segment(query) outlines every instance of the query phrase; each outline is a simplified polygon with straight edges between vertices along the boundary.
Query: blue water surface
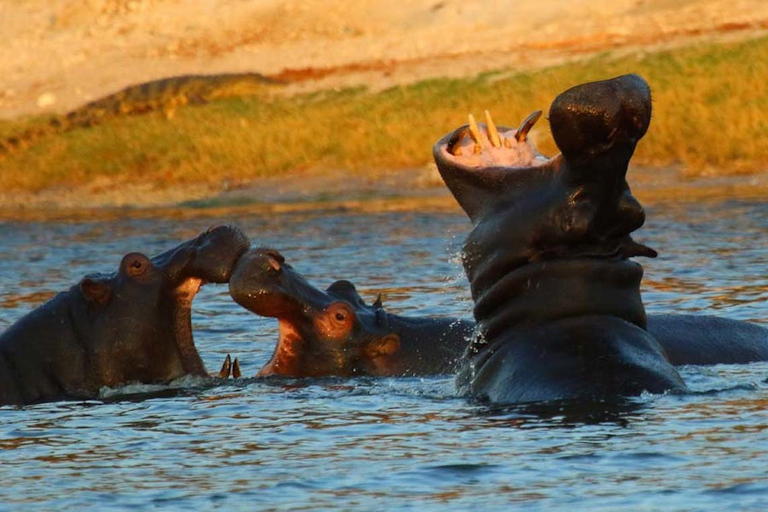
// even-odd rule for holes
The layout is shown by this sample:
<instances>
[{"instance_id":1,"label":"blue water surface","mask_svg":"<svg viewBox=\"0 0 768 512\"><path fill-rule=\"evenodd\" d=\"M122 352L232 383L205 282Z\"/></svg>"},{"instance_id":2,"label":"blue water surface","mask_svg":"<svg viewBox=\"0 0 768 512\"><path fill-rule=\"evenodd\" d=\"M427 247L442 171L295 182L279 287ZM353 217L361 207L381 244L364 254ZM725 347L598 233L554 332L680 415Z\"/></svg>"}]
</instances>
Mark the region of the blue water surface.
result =
<instances>
[{"instance_id":1,"label":"blue water surface","mask_svg":"<svg viewBox=\"0 0 768 512\"><path fill-rule=\"evenodd\" d=\"M577 407L568 404L494 409L458 398L450 376L423 378L374 378L297 380L249 378L216 386L189 378L157 394L143 386L105 392L101 400L0 408L1 509L14 510L240 509L247 510L562 510L768 510L768 384L768 363L681 368L692 394L645 396L619 403ZM113 272L124 254L135 250L154 255L217 223L236 223L248 233L254 244L276 248L314 284L325 287L338 278L352 280L367 301L382 293L387 307L397 313L471 317L471 300L457 255L470 224L461 213L355 213L342 211L177 220L165 219L76 222L0 222L0 330L58 291L66 289L88 272ZM648 223L634 238L660 251L658 260L641 260L646 269L643 291L648 312L693 312L761 322L768 321L768 204L733 200L656 204L647 209ZM277 321L257 317L233 304L225 286L208 285L195 300L193 322L197 345L208 368L217 369L227 353L240 358L245 375L252 375L268 360L277 338Z\"/></svg>"}]
</instances>

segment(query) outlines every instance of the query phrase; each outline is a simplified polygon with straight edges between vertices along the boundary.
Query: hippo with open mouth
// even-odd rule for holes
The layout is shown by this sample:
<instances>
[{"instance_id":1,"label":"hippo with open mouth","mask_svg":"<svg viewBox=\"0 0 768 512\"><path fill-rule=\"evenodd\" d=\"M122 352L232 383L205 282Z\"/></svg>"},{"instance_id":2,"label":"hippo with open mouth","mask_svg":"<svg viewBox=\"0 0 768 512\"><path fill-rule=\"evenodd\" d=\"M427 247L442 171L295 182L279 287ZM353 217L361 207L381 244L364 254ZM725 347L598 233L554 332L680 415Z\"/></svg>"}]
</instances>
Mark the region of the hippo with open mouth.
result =
<instances>
[{"instance_id":1,"label":"hippo with open mouth","mask_svg":"<svg viewBox=\"0 0 768 512\"><path fill-rule=\"evenodd\" d=\"M458 376L459 387L472 397L495 403L512 403L579 398L599 398L686 390L686 386L656 339L647 331L646 316L639 289L643 268L629 258L640 256L655 257L656 251L634 241L629 235L644 223L644 210L632 195L625 178L629 161L639 140L647 131L651 117L651 96L647 82L635 74L577 86L557 96L550 108L549 117L553 138L562 153L548 160L537 152L526 135L541 112L533 114L517 129L497 128L489 115L484 126L471 122L436 142L433 153L441 176L474 225L462 250L464 268L471 285L477 332L464 357Z\"/></svg>"},{"instance_id":2,"label":"hippo with open mouth","mask_svg":"<svg viewBox=\"0 0 768 512\"><path fill-rule=\"evenodd\" d=\"M130 383L165 383L185 375L207 376L206 370L194 344L191 325L191 304L201 284L228 282L235 261L250 248L248 238L237 228L219 226L151 259L141 253L131 253L124 256L116 273L88 275L68 291L59 294L12 325L0 335L0 404L21 405L63 399L97 398L101 387L115 387Z\"/></svg>"},{"instance_id":3,"label":"hippo with open mouth","mask_svg":"<svg viewBox=\"0 0 768 512\"><path fill-rule=\"evenodd\" d=\"M371 305L366 304L349 281L336 281L324 291L315 288L288 264L279 252L268 249L254 249L242 256L234 269L229 283L231 296L239 304L258 315L279 318L279 339L271 360L259 371L258 376L277 375L293 377L347 376L360 375L383 376L404 376L452 373L457 360L466 347L475 325L471 322L449 318L408 317L391 314L383 308L380 298Z\"/></svg>"}]
</instances>

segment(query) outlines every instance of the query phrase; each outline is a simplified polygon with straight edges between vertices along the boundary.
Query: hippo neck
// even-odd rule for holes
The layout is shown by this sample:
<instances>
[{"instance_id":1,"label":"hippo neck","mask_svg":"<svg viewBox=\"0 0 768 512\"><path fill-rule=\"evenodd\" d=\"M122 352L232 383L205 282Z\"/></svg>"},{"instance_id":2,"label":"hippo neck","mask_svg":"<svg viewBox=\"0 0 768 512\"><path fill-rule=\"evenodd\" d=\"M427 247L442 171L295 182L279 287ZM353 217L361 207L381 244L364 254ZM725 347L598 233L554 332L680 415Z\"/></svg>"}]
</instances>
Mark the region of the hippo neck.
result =
<instances>
[{"instance_id":1,"label":"hippo neck","mask_svg":"<svg viewBox=\"0 0 768 512\"><path fill-rule=\"evenodd\" d=\"M444 349L455 355L466 347L468 337L474 329L473 323L454 318L414 317L402 316L388 313L387 317L390 331L400 336L405 346L418 353L424 353L428 356L433 354L435 350Z\"/></svg>"},{"instance_id":2,"label":"hippo neck","mask_svg":"<svg viewBox=\"0 0 768 512\"><path fill-rule=\"evenodd\" d=\"M474 314L477 321L480 338L489 342L511 330L553 322L560 319L581 316L607 316L620 318L645 329L646 325L646 316L640 295L639 286L642 276L642 267L635 262L621 259L607 260L583 258L535 262L524 265L493 281L484 276L477 276L472 285L478 280L491 283L483 289L472 289L475 300Z\"/></svg>"},{"instance_id":3,"label":"hippo neck","mask_svg":"<svg viewBox=\"0 0 768 512\"><path fill-rule=\"evenodd\" d=\"M388 327L391 332L399 336L401 341L400 348L396 356L398 366L403 374L410 374L449 373L454 371L458 360L465 350L474 331L474 323L454 318L409 317L391 314L387 314Z\"/></svg>"}]
</instances>

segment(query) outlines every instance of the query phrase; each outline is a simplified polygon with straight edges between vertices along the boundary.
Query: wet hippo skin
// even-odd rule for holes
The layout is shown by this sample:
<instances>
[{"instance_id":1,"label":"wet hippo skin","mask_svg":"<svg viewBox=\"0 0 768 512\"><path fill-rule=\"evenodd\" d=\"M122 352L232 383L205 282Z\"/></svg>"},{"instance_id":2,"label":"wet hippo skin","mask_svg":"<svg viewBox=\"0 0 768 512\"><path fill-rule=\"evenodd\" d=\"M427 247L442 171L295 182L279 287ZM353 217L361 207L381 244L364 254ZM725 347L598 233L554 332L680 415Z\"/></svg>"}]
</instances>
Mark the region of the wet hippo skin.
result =
<instances>
[{"instance_id":1,"label":"wet hippo skin","mask_svg":"<svg viewBox=\"0 0 768 512\"><path fill-rule=\"evenodd\" d=\"M554 100L549 112L551 131L561 153L550 160L538 154L525 136L538 115L531 116L519 129L496 128L489 115L484 125L478 126L474 120L438 141L433 152L441 176L474 225L463 248L463 264L471 286L477 332L461 364L457 381L461 390L473 398L496 403L510 403L579 398L600 398L687 389L656 339L647 330L646 316L639 290L643 268L629 258L656 255L655 251L634 241L629 235L644 223L644 210L632 195L625 178L629 161L636 145L648 128L651 116L651 97L648 85L637 75L626 75L615 79L581 85L565 91Z\"/></svg>"},{"instance_id":2,"label":"wet hippo skin","mask_svg":"<svg viewBox=\"0 0 768 512\"><path fill-rule=\"evenodd\" d=\"M648 315L648 330L661 344L670 362L675 365L741 364L768 360L768 329L759 325L746 322L706 315L662 315Z\"/></svg>"},{"instance_id":3,"label":"wet hippo skin","mask_svg":"<svg viewBox=\"0 0 768 512\"><path fill-rule=\"evenodd\" d=\"M405 317L389 314L378 300L371 305L366 305L350 281L338 281L322 292L304 279L275 249L253 249L240 258L230 281L230 293L239 304L257 314L280 319L279 338L272 357L258 374L306 377L364 375L422 375L451 373L467 347L474 331L474 322L449 318ZM742 363L768 359L768 329L747 323L707 316L681 315L650 315L647 329L656 337L672 364L699 364ZM226 362L219 376L226 378L230 362ZM334 317L341 312L341 320Z\"/></svg>"},{"instance_id":4,"label":"wet hippo skin","mask_svg":"<svg viewBox=\"0 0 768 512\"><path fill-rule=\"evenodd\" d=\"M236 302L254 313L279 319L279 339L271 359L257 375L280 375L294 377L346 376L357 375L390 376L441 374L453 372L458 358L466 347L474 327L472 322L450 318L408 317L386 312L379 298L371 305L366 305L350 281L337 281L323 291L310 284L276 251L269 249L254 249L242 256L233 271L230 283L230 293Z\"/></svg>"},{"instance_id":5,"label":"wet hippo skin","mask_svg":"<svg viewBox=\"0 0 768 512\"><path fill-rule=\"evenodd\" d=\"M69 290L59 294L12 325L0 335L0 404L28 404L52 400L96 397L103 386L116 387L130 382L163 383L187 374L205 376L207 372L193 342L191 323L191 303L202 283L227 283L232 268L238 257L248 250L248 238L237 228L222 226L210 230L178 246L151 259L139 253L131 253L123 257L116 273L88 275Z\"/></svg>"}]
</instances>

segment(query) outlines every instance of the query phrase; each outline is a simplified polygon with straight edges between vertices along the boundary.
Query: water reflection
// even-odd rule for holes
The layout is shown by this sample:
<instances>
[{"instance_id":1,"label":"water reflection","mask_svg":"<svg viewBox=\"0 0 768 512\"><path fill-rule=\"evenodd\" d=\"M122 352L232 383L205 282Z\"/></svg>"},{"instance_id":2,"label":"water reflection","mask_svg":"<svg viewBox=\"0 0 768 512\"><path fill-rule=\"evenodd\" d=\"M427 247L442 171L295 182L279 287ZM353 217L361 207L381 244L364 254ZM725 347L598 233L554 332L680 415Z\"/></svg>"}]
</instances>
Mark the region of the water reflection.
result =
<instances>
[{"instance_id":1,"label":"water reflection","mask_svg":"<svg viewBox=\"0 0 768 512\"><path fill-rule=\"evenodd\" d=\"M580 427L586 425L612 425L624 427L628 426L633 419L640 418L639 414L646 405L650 397L642 398L619 398L593 401L587 400L568 400L507 406L492 406L482 407L477 413L479 417L485 420L484 426L508 428L548 428L557 427L566 429Z\"/></svg>"},{"instance_id":2,"label":"water reflection","mask_svg":"<svg viewBox=\"0 0 768 512\"><path fill-rule=\"evenodd\" d=\"M684 367L680 371L694 393L685 396L663 395L606 404L563 403L498 409L468 402L457 396L450 377L304 380L250 378L213 384L182 380L169 388L106 390L102 401L46 403L22 409L4 407L0 443L3 471L3 503L10 508L180 508L317 509L508 508L510 504L540 509L623 510L763 510L768 502L768 481L763 467L767 448L768 362L742 366ZM469 226L462 214L416 213L348 214L343 212L165 220L131 219L104 222L0 224L0 329L55 292L67 289L89 272L113 272L126 252L157 253L217 223L236 222L249 233L255 245L277 247L310 282L323 287L338 279L351 279L368 302L381 292L392 312L470 317L472 305L457 254ZM768 257L764 242L768 233L768 204L733 201L725 203L655 203L637 239L659 250L659 259L645 261L644 298L650 312L692 311L765 321ZM277 339L276 321L257 317L233 304L225 286L206 286L195 301L193 321L196 342L208 368L219 368L225 354L239 355L245 375L252 375L268 360Z\"/></svg>"}]
</instances>

